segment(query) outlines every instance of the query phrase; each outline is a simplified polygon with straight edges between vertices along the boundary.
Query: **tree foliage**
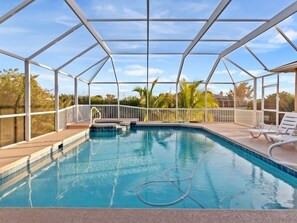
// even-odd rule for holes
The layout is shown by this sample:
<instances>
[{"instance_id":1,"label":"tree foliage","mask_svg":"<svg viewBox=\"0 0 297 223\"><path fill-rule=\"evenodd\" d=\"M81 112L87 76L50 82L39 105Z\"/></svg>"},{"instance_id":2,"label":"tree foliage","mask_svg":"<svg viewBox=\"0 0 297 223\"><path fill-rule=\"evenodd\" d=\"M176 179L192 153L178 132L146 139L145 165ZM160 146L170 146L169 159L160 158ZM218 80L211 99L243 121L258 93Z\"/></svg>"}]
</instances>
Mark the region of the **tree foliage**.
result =
<instances>
[{"instance_id":1,"label":"tree foliage","mask_svg":"<svg viewBox=\"0 0 297 223\"><path fill-rule=\"evenodd\" d=\"M253 90L251 85L248 84L248 82L241 82L236 88L236 99L241 100L247 99L251 99L253 94ZM234 97L234 92L231 88L230 90L227 94L228 97L233 99Z\"/></svg>"},{"instance_id":2,"label":"tree foliage","mask_svg":"<svg viewBox=\"0 0 297 223\"><path fill-rule=\"evenodd\" d=\"M195 81L192 83L187 83L185 79L182 79L180 83L180 90L178 94L178 97L179 107L184 108L204 108L205 106L205 95L206 93L207 101L207 107L218 107L218 103L214 96L211 92L207 91L207 92L199 90L199 85L203 82L201 81Z\"/></svg>"}]
</instances>

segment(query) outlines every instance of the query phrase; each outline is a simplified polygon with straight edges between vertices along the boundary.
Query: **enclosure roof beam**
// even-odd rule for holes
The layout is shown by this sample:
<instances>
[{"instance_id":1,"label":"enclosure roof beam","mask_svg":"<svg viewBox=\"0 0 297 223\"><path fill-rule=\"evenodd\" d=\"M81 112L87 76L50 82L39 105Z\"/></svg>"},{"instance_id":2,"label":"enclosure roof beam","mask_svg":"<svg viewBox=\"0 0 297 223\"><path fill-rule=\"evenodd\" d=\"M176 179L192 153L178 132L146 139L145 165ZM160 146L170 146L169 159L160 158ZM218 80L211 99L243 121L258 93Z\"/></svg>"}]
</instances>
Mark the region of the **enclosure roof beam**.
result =
<instances>
[{"instance_id":1,"label":"enclosure roof beam","mask_svg":"<svg viewBox=\"0 0 297 223\"><path fill-rule=\"evenodd\" d=\"M296 13L297 9L297 1L296 1L290 5L286 8L277 14L268 21L264 23L237 42L232 45L223 51L219 56L219 60L245 44L260 35L266 31L295 13ZM210 80L218 63L214 65L214 66L208 77L206 82L208 83Z\"/></svg>"},{"instance_id":2,"label":"enclosure roof beam","mask_svg":"<svg viewBox=\"0 0 297 223\"><path fill-rule=\"evenodd\" d=\"M209 19L189 18L151 18L150 17L149 22L207 22L208 20ZM87 19L87 21L92 22L145 22L148 20L145 18L122 18L110 19L106 19L90 18L92 19ZM260 19L252 18L250 19L218 19L215 21L220 22L243 22L248 23L252 22L261 23L269 21L268 19Z\"/></svg>"},{"instance_id":3,"label":"enclosure roof beam","mask_svg":"<svg viewBox=\"0 0 297 223\"><path fill-rule=\"evenodd\" d=\"M296 1L289 6L276 15L267 22L261 25L253 31L251 32L240 40L229 47L221 53L220 57L222 58L226 56L232 52L245 44L255 38L269 29L273 27L277 24L284 20L296 12L297 12L297 1Z\"/></svg>"},{"instance_id":4,"label":"enclosure roof beam","mask_svg":"<svg viewBox=\"0 0 297 223\"><path fill-rule=\"evenodd\" d=\"M12 58L18 59L24 61L27 59L25 58L20 56L9 52L4 50L0 49L0 53L3 54L7 56L14 57Z\"/></svg>"},{"instance_id":5,"label":"enclosure roof beam","mask_svg":"<svg viewBox=\"0 0 297 223\"><path fill-rule=\"evenodd\" d=\"M258 56L246 45L244 45L245 49L260 63L264 69L264 70L268 70L267 66L258 58L260 57L256 57Z\"/></svg>"},{"instance_id":6,"label":"enclosure roof beam","mask_svg":"<svg viewBox=\"0 0 297 223\"><path fill-rule=\"evenodd\" d=\"M26 0L24 1L20 4L14 8L7 12L7 13L0 17L0 24L1 24L8 19L16 14L30 4L36 0Z\"/></svg>"},{"instance_id":7,"label":"enclosure roof beam","mask_svg":"<svg viewBox=\"0 0 297 223\"><path fill-rule=\"evenodd\" d=\"M137 55L147 55L147 53L139 53L129 52L131 53L127 52L116 52L111 55L132 55L130 56ZM167 53L165 52L160 53L162 52L158 53L149 53L149 55L183 55L183 53L173 52L174 53L168 52ZM203 52L199 52L201 53L189 53L189 55L219 55L219 53Z\"/></svg>"},{"instance_id":8,"label":"enclosure roof beam","mask_svg":"<svg viewBox=\"0 0 297 223\"><path fill-rule=\"evenodd\" d=\"M147 82L141 81L143 82L139 81L134 81L136 82L118 82L118 84L146 84ZM94 81L89 84L117 84L117 82L113 81L115 82L106 82ZM235 84L232 82L209 82L209 84ZM176 82L158 82L158 84L176 84ZM148 83L150 84L154 83L153 81L149 81ZM194 82L187 82L185 83L191 84ZM205 82L200 82L203 84L205 84Z\"/></svg>"},{"instance_id":9,"label":"enclosure roof beam","mask_svg":"<svg viewBox=\"0 0 297 223\"><path fill-rule=\"evenodd\" d=\"M241 70L248 75L253 78L255 78L255 76L249 72L239 65L230 59L226 57L224 59L226 60Z\"/></svg>"},{"instance_id":10,"label":"enclosure roof beam","mask_svg":"<svg viewBox=\"0 0 297 223\"><path fill-rule=\"evenodd\" d=\"M190 44L186 49L183 54L183 55L177 77L176 83L178 83L180 79L180 77L185 59L187 56L192 50L212 25L224 10L228 5L231 1L232 0L221 0L219 4L211 15L207 21L200 30L196 36Z\"/></svg>"},{"instance_id":11,"label":"enclosure roof beam","mask_svg":"<svg viewBox=\"0 0 297 223\"><path fill-rule=\"evenodd\" d=\"M282 36L291 46L295 51L297 51L297 47L296 46L289 38L278 26L275 26L275 29L279 32L280 36L281 34Z\"/></svg>"},{"instance_id":12,"label":"enclosure roof beam","mask_svg":"<svg viewBox=\"0 0 297 223\"><path fill-rule=\"evenodd\" d=\"M206 81L206 86L210 81L210 80L214 73L221 59L220 56L218 56L211 70L209 75L208 76L207 80Z\"/></svg>"},{"instance_id":13,"label":"enclosure roof beam","mask_svg":"<svg viewBox=\"0 0 297 223\"><path fill-rule=\"evenodd\" d=\"M90 78L89 83L93 83L92 82L94 79L104 66L105 64L109 59L109 57L105 59L105 60L99 67L92 77Z\"/></svg>"},{"instance_id":14,"label":"enclosure roof beam","mask_svg":"<svg viewBox=\"0 0 297 223\"><path fill-rule=\"evenodd\" d=\"M75 75L76 78L81 76L83 74L91 69L95 66L102 62L103 61L109 58L109 56L105 56L105 57L101 59L97 62L86 69L80 73L76 76Z\"/></svg>"},{"instance_id":15,"label":"enclosure roof beam","mask_svg":"<svg viewBox=\"0 0 297 223\"><path fill-rule=\"evenodd\" d=\"M116 71L113 59L114 58L110 57L112 65L112 66L114 73L116 82L118 85L118 80Z\"/></svg>"},{"instance_id":16,"label":"enclosure roof beam","mask_svg":"<svg viewBox=\"0 0 297 223\"><path fill-rule=\"evenodd\" d=\"M31 64L35 65L48 70L52 71L56 71L56 69L52 67L39 63L35 61L30 61ZM72 77L70 78L74 78L76 77L72 75L62 71L59 71L59 73L63 74L65 76Z\"/></svg>"},{"instance_id":17,"label":"enclosure roof beam","mask_svg":"<svg viewBox=\"0 0 297 223\"><path fill-rule=\"evenodd\" d=\"M221 1L217 7L207 21L203 26L191 43L186 49L184 53L184 57L186 57L200 40L203 36L208 30L220 15L228 5L231 1L232 0L221 0Z\"/></svg>"},{"instance_id":18,"label":"enclosure roof beam","mask_svg":"<svg viewBox=\"0 0 297 223\"><path fill-rule=\"evenodd\" d=\"M60 70L65 67L71 63L75 60L83 55L98 45L98 43L96 43L92 45L91 46L80 53L78 54L74 57L66 62L62 65L57 68L57 70Z\"/></svg>"},{"instance_id":19,"label":"enclosure roof beam","mask_svg":"<svg viewBox=\"0 0 297 223\"><path fill-rule=\"evenodd\" d=\"M145 42L148 40L146 39L103 39L104 42ZM193 39L150 39L150 42L189 42L193 41ZM237 39L201 39L200 42L236 42L239 40Z\"/></svg>"},{"instance_id":20,"label":"enclosure roof beam","mask_svg":"<svg viewBox=\"0 0 297 223\"><path fill-rule=\"evenodd\" d=\"M49 48L54 45L61 40L66 37L73 32L82 26L82 23L81 23L77 24L77 25L73 27L69 30L58 37L40 49L27 58L27 60L31 60L37 56L42 53Z\"/></svg>"},{"instance_id":21,"label":"enclosure roof beam","mask_svg":"<svg viewBox=\"0 0 297 223\"><path fill-rule=\"evenodd\" d=\"M234 84L235 83L233 78L224 60L222 61L229 76L233 83Z\"/></svg>"},{"instance_id":22,"label":"enclosure roof beam","mask_svg":"<svg viewBox=\"0 0 297 223\"><path fill-rule=\"evenodd\" d=\"M71 9L81 21L88 30L90 33L95 39L105 52L110 56L111 56L111 52L107 45L104 43L101 37L93 27L87 19L81 10L75 2L74 0L65 0L65 1Z\"/></svg>"}]
</instances>

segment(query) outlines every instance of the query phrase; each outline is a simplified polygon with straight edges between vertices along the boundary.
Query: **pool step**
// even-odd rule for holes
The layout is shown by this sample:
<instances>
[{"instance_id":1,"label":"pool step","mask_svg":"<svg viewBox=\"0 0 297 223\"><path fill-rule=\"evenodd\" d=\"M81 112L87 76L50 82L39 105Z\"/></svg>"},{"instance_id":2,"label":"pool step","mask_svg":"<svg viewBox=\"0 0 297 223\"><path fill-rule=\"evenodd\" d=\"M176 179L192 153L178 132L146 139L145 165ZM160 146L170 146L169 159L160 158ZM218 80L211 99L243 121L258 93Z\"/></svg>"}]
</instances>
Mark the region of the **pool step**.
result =
<instances>
[{"instance_id":1,"label":"pool step","mask_svg":"<svg viewBox=\"0 0 297 223\"><path fill-rule=\"evenodd\" d=\"M69 124L67 125L67 129L88 129L89 127L89 123L72 123L74 124Z\"/></svg>"}]
</instances>

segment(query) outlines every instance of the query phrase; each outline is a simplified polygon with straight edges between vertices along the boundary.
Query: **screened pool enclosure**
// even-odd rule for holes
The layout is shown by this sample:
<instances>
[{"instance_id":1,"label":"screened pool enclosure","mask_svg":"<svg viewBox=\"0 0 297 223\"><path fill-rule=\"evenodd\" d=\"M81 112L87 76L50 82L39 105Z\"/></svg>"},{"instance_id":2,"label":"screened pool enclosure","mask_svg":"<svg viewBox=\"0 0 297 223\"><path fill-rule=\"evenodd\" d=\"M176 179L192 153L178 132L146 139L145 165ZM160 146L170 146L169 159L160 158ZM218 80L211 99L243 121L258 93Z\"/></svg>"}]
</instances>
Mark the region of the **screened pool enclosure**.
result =
<instances>
[{"instance_id":1,"label":"screened pool enclosure","mask_svg":"<svg viewBox=\"0 0 297 223\"><path fill-rule=\"evenodd\" d=\"M89 119L90 107L97 107L105 118L136 118L142 121L193 122L232 122L249 126L257 126L260 122L279 123L284 112L297 110L296 87L297 64L296 60L297 42L297 1L287 0L262 1L218 0L95 0L89 1L75 0L16 0L12 1L0 0L0 119L0 147L26 140L51 132L66 128L67 124ZM191 92L193 82L198 85Z\"/></svg>"}]
</instances>

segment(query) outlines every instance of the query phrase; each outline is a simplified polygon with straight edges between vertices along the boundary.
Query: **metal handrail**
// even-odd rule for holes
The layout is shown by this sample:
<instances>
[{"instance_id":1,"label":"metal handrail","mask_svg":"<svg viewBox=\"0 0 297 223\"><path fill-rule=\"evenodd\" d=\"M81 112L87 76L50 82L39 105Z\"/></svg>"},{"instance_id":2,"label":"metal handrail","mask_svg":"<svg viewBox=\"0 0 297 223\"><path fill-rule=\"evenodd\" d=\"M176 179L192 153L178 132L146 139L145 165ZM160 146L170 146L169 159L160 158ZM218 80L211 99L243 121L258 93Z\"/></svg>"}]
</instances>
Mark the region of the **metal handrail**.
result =
<instances>
[{"instance_id":1,"label":"metal handrail","mask_svg":"<svg viewBox=\"0 0 297 223\"><path fill-rule=\"evenodd\" d=\"M101 117L101 113L96 107L92 107L90 111L90 125L92 125L96 120L97 119L101 119L102 115ZM99 117L95 117L93 120L93 110L95 110L96 114L99 114Z\"/></svg>"},{"instance_id":2,"label":"metal handrail","mask_svg":"<svg viewBox=\"0 0 297 223\"><path fill-rule=\"evenodd\" d=\"M297 166L297 163L288 162L279 160L279 159L273 157L272 152L272 150L276 148L276 147L280 147L280 146L292 143L297 143L297 137L294 139L292 139L280 142L275 143L269 146L268 151L267 150L270 159L276 163L286 165L293 166ZM296 145L295 146L296 148Z\"/></svg>"}]
</instances>

